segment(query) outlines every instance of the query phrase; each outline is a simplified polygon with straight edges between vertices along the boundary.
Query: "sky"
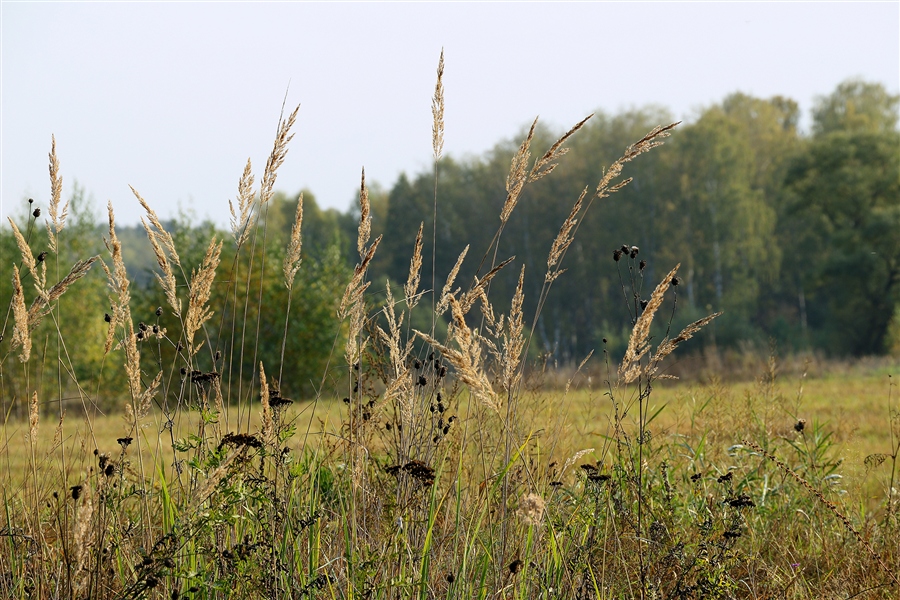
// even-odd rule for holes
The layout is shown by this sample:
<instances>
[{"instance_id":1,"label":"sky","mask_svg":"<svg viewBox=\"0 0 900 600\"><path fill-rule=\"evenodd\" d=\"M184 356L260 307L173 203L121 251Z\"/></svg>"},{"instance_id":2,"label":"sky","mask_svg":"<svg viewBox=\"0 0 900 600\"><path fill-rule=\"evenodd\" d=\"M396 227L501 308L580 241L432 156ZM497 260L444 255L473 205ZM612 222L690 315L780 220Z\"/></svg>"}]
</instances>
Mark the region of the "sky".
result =
<instances>
[{"instance_id":1,"label":"sky","mask_svg":"<svg viewBox=\"0 0 900 600\"><path fill-rule=\"evenodd\" d=\"M26 197L45 207L49 196L48 151L54 134L67 197L76 181L94 201L99 215L111 200L120 224L135 224L143 212L127 186L134 186L164 219L183 212L227 226L229 205L248 157L258 181L272 145L282 105L301 106L293 140L275 187L291 195L308 188L321 206L347 210L355 200L363 166L368 180L389 188L402 171L413 175L431 166L431 102L439 53L445 49L445 154L461 159L481 155L502 140L516 138L535 116L560 132L597 109L610 113L647 105L667 106L677 119L689 119L736 90L762 98L783 94L799 102L807 125L814 98L828 93L851 76L884 84L891 93L900 93L900 3L331 3L19 3L3 1L0 7L0 215L19 214Z\"/></svg>"}]
</instances>

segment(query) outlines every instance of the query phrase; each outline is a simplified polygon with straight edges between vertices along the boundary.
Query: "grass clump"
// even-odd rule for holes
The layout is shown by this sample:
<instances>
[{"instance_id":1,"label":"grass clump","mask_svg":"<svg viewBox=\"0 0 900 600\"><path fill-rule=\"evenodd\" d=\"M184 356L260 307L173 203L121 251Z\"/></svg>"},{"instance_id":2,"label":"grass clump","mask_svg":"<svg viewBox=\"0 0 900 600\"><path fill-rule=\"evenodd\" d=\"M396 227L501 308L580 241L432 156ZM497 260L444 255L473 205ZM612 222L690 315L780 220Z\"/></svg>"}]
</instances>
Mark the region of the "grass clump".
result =
<instances>
[{"instance_id":1,"label":"grass clump","mask_svg":"<svg viewBox=\"0 0 900 600\"><path fill-rule=\"evenodd\" d=\"M11 220L22 268L13 266L13 338L4 343L2 369L18 373L11 402L28 402L27 422L5 418L0 590L5 598L717 598L891 596L897 592L896 412L891 412L891 448L869 462L892 465L883 507L856 509L839 481L839 464L825 426L797 420L793 432L777 432L767 418L773 397L763 384L741 423L729 429L694 427L705 407L692 411L689 431L661 429L654 391L667 376L661 362L718 316L718 312L671 332L680 283L677 264L645 295L645 259L635 245L613 249L631 322L627 351L619 363L605 351L600 369L591 371L586 357L565 387L542 388L547 365L529 365L532 332L587 210L630 183L621 176L628 163L663 143L676 124L654 128L612 163L589 196L586 188L575 201L542 265L522 265L512 298L492 298L491 281L517 259L498 255L503 230L526 186L551 174L583 119L532 161L533 126L513 157L496 234L471 281L456 282L468 245L443 284L423 289L420 272L427 255L420 224L405 284L374 293L367 272L383 237L372 238L371 212L364 172L359 191L358 261L332 305L338 319L330 354L311 397L285 397L291 374L284 369L302 247L303 207L299 200L278 273L265 249L278 169L285 159L297 110L282 120L257 192L249 161L240 179L236 205L232 205L232 266L224 280L220 274L225 242L213 236L192 266L179 253L178 243L144 199L144 228L158 267L159 323L134 322L132 293L112 206L108 209L107 256L79 260L56 285L47 286L46 256L31 252L37 210L24 235ZM29 350L36 320L58 316L61 296L99 262L109 289L103 360L123 373L108 384L119 384L124 420L112 428L93 402L98 393L66 367L52 442L41 441L44 391L31 384L36 369ZM274 278L287 290L282 338L274 351L260 346L264 283ZM434 228L437 222L444 115L442 55L433 102ZM603 389L586 397L603 415L588 423L574 423L567 413L590 373L600 373ZM58 211L59 169L54 147L50 157L53 198L48 236L54 253L67 211ZM524 315L525 280L535 268L541 283L537 313ZM75 418L62 411L62 391L76 389L82 407ZM59 348L77 349L55 319ZM593 447L580 446L574 427L588 434ZM25 280L37 289L29 309L25 297ZM62 349L56 359L65 367L71 362Z\"/></svg>"}]
</instances>

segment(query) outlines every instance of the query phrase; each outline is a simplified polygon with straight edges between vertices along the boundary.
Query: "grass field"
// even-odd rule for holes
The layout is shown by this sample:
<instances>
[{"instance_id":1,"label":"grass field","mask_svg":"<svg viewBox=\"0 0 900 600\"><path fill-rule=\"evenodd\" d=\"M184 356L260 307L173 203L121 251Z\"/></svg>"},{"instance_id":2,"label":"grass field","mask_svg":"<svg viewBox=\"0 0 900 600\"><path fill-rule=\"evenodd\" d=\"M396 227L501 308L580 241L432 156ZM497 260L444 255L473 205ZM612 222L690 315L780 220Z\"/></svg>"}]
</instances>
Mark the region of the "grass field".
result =
<instances>
[{"instance_id":1,"label":"grass field","mask_svg":"<svg viewBox=\"0 0 900 600\"><path fill-rule=\"evenodd\" d=\"M841 362L831 370L824 369L812 376L798 372L783 376L763 371L755 381L724 383L714 376L706 382L661 381L654 390L650 413L659 413L649 427L657 437L672 438L706 436L709 451L721 458L726 449L754 430L763 427L774 437L794 441L804 439L793 429L800 418L829 437L831 455L841 460L842 487L853 492L854 498L872 510L884 502L890 463L871 468L864 463L867 456L891 453L890 410L900 410L900 398L893 373L900 372L900 366L882 362L875 365L863 363L849 368ZM587 448L603 448L604 438L612 435L613 410L608 395L596 375L575 377L570 390L535 388L526 407L532 423L552 423L552 430L561 432L563 440L555 448L564 457ZM121 414L86 417L69 411L59 434L58 421L47 415L43 416L36 447L38 469L48 481L62 454L68 455L68 481L84 479L94 462L93 450L116 452L120 447L116 440L128 434L128 425ZM171 437L160 412L155 412L141 427L140 447L145 464L170 466L174 458L171 441L196 430L200 418L197 412L180 412ZM339 401L299 402L287 409L284 420L295 424L299 432L311 432L307 444L318 445L324 436L338 436L349 409ZM23 422L5 423L0 450L6 471L3 483L7 490L17 489L29 475L30 446L27 440L28 424ZM240 414L234 409L218 418L219 432L252 432L260 429L259 412ZM464 415L467 411L465 398L457 413Z\"/></svg>"}]
</instances>

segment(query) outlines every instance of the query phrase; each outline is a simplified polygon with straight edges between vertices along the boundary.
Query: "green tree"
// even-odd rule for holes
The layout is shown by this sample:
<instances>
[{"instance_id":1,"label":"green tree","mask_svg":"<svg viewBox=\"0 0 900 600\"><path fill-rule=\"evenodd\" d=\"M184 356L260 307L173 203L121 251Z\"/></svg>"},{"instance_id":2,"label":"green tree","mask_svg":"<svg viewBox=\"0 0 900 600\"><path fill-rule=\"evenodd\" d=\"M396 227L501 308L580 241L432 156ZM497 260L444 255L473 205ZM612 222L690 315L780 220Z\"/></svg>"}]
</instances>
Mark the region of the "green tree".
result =
<instances>
[{"instance_id":1,"label":"green tree","mask_svg":"<svg viewBox=\"0 0 900 600\"><path fill-rule=\"evenodd\" d=\"M898 106L900 106L900 96L889 94L883 85L854 79L841 83L834 92L817 100L813 110L813 133L816 137L839 131L858 133L882 133L895 131L898 123Z\"/></svg>"},{"instance_id":2,"label":"green tree","mask_svg":"<svg viewBox=\"0 0 900 600\"><path fill-rule=\"evenodd\" d=\"M884 352L889 323L900 301L900 155L900 136L896 131L878 133L837 130L814 137L804 153L797 158L788 174L787 184L795 195L792 203L791 230L796 238L791 257L804 274L804 284L810 291L810 326L821 330L821 343L832 353L866 354Z\"/></svg>"}]
</instances>

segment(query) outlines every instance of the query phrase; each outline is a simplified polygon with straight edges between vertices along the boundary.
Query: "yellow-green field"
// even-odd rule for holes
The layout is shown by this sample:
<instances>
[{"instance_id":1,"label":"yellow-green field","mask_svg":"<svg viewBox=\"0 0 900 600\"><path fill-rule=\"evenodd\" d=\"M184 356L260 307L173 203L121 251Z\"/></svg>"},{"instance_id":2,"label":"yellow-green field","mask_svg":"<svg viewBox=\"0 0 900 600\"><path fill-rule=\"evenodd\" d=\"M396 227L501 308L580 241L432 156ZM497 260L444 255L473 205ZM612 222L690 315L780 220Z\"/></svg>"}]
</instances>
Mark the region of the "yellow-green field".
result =
<instances>
[{"instance_id":1,"label":"yellow-green field","mask_svg":"<svg viewBox=\"0 0 900 600\"><path fill-rule=\"evenodd\" d=\"M832 455L842 460L838 473L843 476L841 486L871 509L884 501L891 461L869 469L864 462L868 455L891 453L898 432L891 433L889 412L900 409L900 396L889 366L876 368L857 368L811 377L795 375L739 383L661 381L651 394L649 414L659 413L648 427L657 441L676 441L674 435L696 440L705 435L707 456L715 461L724 458L727 449L764 428L770 436L808 445L814 427L831 434ZM61 482L58 475L65 463L67 486L84 479L95 462L94 449L115 456L121 451L117 439L129 434L122 414L73 415L70 409L59 430L58 417L42 414L34 451L36 468L32 472L28 422L6 422L0 447L4 473L1 483L11 492L35 475L40 483ZM609 394L592 378L582 377L569 390L539 389L523 394L519 408L534 438L541 438L544 447L552 450L556 460L563 460L586 448L595 448L594 458L603 458L607 437L611 435L613 409ZM180 410L171 435L159 411L143 421L139 438L129 450L129 468L150 475L159 464L169 470L175 458L171 441L198 431L199 413ZM348 408L336 400L298 402L286 410L286 421L294 424L298 433L288 444L298 451L306 439L309 446L318 447L325 438L337 438ZM210 427L218 430L220 436L228 432L254 432L259 430L259 403L249 411L232 408ZM622 410L627 410L626 423L637 419L632 389L616 391ZM803 436L793 429L800 418L807 422ZM464 403L454 411L463 418L469 409ZM790 465L792 456L782 456ZM141 460L135 451L139 444Z\"/></svg>"}]
</instances>

